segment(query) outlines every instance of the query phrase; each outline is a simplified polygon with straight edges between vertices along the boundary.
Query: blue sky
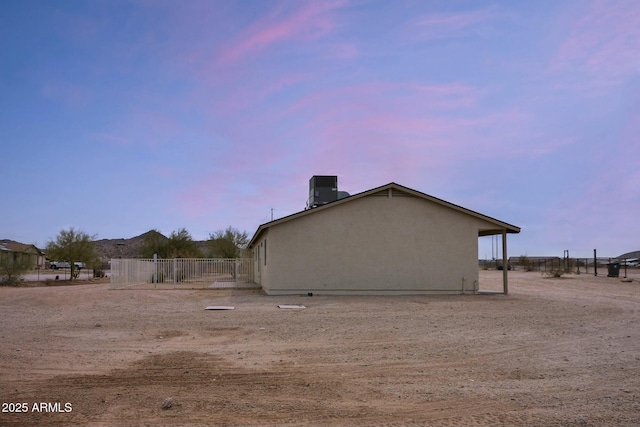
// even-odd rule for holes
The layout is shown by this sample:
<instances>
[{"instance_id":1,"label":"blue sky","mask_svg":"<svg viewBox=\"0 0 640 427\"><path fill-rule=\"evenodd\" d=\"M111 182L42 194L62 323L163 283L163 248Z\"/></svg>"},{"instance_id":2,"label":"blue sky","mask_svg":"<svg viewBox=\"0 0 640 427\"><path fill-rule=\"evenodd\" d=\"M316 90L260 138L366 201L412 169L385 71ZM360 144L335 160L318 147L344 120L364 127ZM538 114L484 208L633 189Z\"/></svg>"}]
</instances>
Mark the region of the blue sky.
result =
<instances>
[{"instance_id":1,"label":"blue sky","mask_svg":"<svg viewBox=\"0 0 640 427\"><path fill-rule=\"evenodd\" d=\"M640 249L640 4L636 1L346 1L30 1L4 1L0 22L0 194L2 202L0 237L43 246L69 226L103 238L133 237L153 228L167 234L184 226L198 240L230 225L252 234L260 223L293 213L304 208L311 175L338 175L340 190L357 193L392 181L521 227L521 234L509 237L510 255L554 255L591 256L595 247L603 257ZM491 238L479 240L479 256L491 255Z\"/></svg>"}]
</instances>

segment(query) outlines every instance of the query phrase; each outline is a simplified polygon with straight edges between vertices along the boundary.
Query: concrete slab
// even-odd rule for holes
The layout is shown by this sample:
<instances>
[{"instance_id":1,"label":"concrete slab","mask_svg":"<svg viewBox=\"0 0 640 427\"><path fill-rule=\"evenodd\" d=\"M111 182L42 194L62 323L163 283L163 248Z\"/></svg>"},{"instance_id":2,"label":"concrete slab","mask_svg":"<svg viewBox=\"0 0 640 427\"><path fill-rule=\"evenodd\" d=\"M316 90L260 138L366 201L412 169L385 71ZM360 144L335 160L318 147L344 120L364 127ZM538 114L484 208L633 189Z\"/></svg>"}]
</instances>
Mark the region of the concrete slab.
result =
<instances>
[{"instance_id":1,"label":"concrete slab","mask_svg":"<svg viewBox=\"0 0 640 427\"><path fill-rule=\"evenodd\" d=\"M246 282L215 282L208 287L214 289L225 289L229 288L234 289L259 289L262 287L254 283Z\"/></svg>"}]
</instances>

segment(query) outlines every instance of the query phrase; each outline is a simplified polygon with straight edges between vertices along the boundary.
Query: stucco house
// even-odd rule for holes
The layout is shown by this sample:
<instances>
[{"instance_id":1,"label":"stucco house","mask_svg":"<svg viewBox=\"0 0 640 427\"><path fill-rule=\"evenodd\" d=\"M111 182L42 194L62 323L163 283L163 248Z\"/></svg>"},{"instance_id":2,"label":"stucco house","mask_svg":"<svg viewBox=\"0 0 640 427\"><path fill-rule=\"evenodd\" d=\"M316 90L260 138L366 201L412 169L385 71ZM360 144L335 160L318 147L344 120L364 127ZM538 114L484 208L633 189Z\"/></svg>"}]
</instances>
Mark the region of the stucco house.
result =
<instances>
[{"instance_id":1,"label":"stucco house","mask_svg":"<svg viewBox=\"0 0 640 427\"><path fill-rule=\"evenodd\" d=\"M472 294L479 291L478 236L502 234L504 261L507 260L506 234L521 232L518 227L392 182L388 184L260 225L248 245L253 257L253 281L261 286L269 295L306 294ZM508 293L506 268L503 275L504 293Z\"/></svg>"},{"instance_id":2,"label":"stucco house","mask_svg":"<svg viewBox=\"0 0 640 427\"><path fill-rule=\"evenodd\" d=\"M34 245L30 244L25 244L9 240L0 240L0 259L2 262L15 263L25 263L30 268L44 267L45 261L45 256L43 252Z\"/></svg>"}]
</instances>

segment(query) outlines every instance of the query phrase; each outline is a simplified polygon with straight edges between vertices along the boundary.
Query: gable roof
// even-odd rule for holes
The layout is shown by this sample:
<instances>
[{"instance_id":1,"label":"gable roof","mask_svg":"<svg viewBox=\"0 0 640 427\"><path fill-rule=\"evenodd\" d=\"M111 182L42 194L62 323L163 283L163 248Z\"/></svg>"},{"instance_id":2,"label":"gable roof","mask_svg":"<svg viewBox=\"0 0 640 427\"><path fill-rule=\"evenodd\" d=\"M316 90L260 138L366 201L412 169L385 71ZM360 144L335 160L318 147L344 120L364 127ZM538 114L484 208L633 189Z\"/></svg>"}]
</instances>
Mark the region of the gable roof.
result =
<instances>
[{"instance_id":1,"label":"gable roof","mask_svg":"<svg viewBox=\"0 0 640 427\"><path fill-rule=\"evenodd\" d=\"M0 243L0 250L2 251L20 253L30 253L39 255L43 255L43 252L34 245L30 244L25 244L13 241L6 240L2 240Z\"/></svg>"},{"instance_id":2,"label":"gable roof","mask_svg":"<svg viewBox=\"0 0 640 427\"><path fill-rule=\"evenodd\" d=\"M251 248L262 233L270 227L299 218L304 216L313 214L336 206L379 193L386 193L391 192L391 195L409 195L447 207L495 225L496 229L490 229L480 232L479 235L484 236L499 234L504 230L508 233L519 233L521 228L451 203L393 182L391 183L343 198L315 208L306 210L283 217L260 225L246 247Z\"/></svg>"}]
</instances>

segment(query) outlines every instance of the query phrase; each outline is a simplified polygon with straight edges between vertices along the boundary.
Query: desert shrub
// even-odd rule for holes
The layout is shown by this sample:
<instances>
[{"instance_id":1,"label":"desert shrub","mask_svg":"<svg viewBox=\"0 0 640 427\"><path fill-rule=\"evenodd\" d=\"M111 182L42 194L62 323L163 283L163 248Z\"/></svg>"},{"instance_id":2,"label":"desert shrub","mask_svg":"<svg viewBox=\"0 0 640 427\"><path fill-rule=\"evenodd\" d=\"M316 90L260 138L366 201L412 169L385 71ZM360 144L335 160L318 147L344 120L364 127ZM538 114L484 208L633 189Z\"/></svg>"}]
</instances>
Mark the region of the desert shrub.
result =
<instances>
[{"instance_id":1,"label":"desert shrub","mask_svg":"<svg viewBox=\"0 0 640 427\"><path fill-rule=\"evenodd\" d=\"M18 277L0 276L0 286L17 286L23 281L23 277Z\"/></svg>"},{"instance_id":2,"label":"desert shrub","mask_svg":"<svg viewBox=\"0 0 640 427\"><path fill-rule=\"evenodd\" d=\"M553 278L561 278L565 273L565 272L564 268L560 267L554 268L556 267L554 267L543 273L547 276Z\"/></svg>"},{"instance_id":3,"label":"desert shrub","mask_svg":"<svg viewBox=\"0 0 640 427\"><path fill-rule=\"evenodd\" d=\"M519 263L521 267L522 267L524 271L532 271L533 269L531 263L529 259L526 255L523 255L519 257Z\"/></svg>"},{"instance_id":4,"label":"desert shrub","mask_svg":"<svg viewBox=\"0 0 640 427\"><path fill-rule=\"evenodd\" d=\"M29 269L29 264L25 262L15 261L8 258L10 257L2 257L0 260L0 285L7 286L16 286L23 281L23 276Z\"/></svg>"}]
</instances>

